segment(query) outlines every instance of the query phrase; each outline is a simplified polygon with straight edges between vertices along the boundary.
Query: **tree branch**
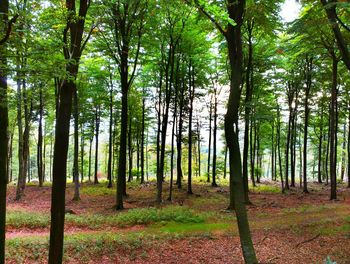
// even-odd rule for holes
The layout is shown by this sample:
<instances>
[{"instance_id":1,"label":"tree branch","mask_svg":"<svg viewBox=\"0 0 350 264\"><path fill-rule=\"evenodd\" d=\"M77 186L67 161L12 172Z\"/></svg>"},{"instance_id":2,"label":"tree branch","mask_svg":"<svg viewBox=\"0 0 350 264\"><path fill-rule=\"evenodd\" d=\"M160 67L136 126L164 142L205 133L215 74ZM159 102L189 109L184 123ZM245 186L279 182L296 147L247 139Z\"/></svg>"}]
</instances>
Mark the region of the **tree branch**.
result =
<instances>
[{"instance_id":1,"label":"tree branch","mask_svg":"<svg viewBox=\"0 0 350 264\"><path fill-rule=\"evenodd\" d=\"M0 45L2 45L8 40L11 33L13 24L15 23L18 17L18 14L16 14L8 23L6 33L3 39L0 40Z\"/></svg>"},{"instance_id":2,"label":"tree branch","mask_svg":"<svg viewBox=\"0 0 350 264\"><path fill-rule=\"evenodd\" d=\"M226 38L226 32L216 20L204 9L204 7L199 4L197 0L195 0L195 4L196 6L199 10L201 12L214 24L221 34L225 36ZM191 5L192 4L188 1L190 0L183 0L189 5Z\"/></svg>"},{"instance_id":3,"label":"tree branch","mask_svg":"<svg viewBox=\"0 0 350 264\"><path fill-rule=\"evenodd\" d=\"M92 25L92 26L86 38L81 47L81 48L80 52L81 54L84 49L87 43L91 36L93 31L96 27L96 25Z\"/></svg>"}]
</instances>

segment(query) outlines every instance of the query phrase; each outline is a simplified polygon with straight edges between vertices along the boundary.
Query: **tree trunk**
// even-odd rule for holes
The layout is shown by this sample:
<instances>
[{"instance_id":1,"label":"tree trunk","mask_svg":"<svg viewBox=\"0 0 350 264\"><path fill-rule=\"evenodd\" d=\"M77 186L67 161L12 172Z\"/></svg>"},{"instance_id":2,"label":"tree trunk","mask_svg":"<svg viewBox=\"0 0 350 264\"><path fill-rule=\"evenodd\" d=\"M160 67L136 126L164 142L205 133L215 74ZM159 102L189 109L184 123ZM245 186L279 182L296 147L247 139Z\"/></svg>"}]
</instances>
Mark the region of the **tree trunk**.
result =
<instances>
[{"instance_id":1,"label":"tree trunk","mask_svg":"<svg viewBox=\"0 0 350 264\"><path fill-rule=\"evenodd\" d=\"M80 143L81 151L80 149L81 153L80 152L81 156L81 183L85 182L84 181L84 153L85 155L84 150L85 139L84 134L84 126L85 125L81 124L81 145Z\"/></svg>"},{"instance_id":2,"label":"tree trunk","mask_svg":"<svg viewBox=\"0 0 350 264\"><path fill-rule=\"evenodd\" d=\"M332 75L332 79L331 102L330 125L330 171L331 191L330 198L331 200L335 200L337 199L337 195L336 186L337 185L336 178L336 154L337 156L336 149L336 135L337 131L336 130L336 119L337 91L337 86L338 62L333 53Z\"/></svg>"},{"instance_id":3,"label":"tree trunk","mask_svg":"<svg viewBox=\"0 0 350 264\"><path fill-rule=\"evenodd\" d=\"M253 129L255 126L254 127L254 122L252 118L250 118L250 130L249 134L250 154L250 159L251 179L253 187L257 186L256 185L255 180L255 170L254 166L255 162L255 149L254 147L255 141L253 137Z\"/></svg>"},{"instance_id":4,"label":"tree trunk","mask_svg":"<svg viewBox=\"0 0 350 264\"><path fill-rule=\"evenodd\" d=\"M73 171L74 191L73 201L79 201L80 199L80 192L79 187L80 189L79 176L79 166L78 162L79 156L79 117L78 100L77 89L75 89L73 96L73 107L74 127L74 152Z\"/></svg>"},{"instance_id":5,"label":"tree trunk","mask_svg":"<svg viewBox=\"0 0 350 264\"><path fill-rule=\"evenodd\" d=\"M274 153L275 155L275 141L274 137L275 131L275 125L274 120L272 124L271 141L271 180L274 181L276 180L275 175L275 158Z\"/></svg>"},{"instance_id":6,"label":"tree trunk","mask_svg":"<svg viewBox=\"0 0 350 264\"><path fill-rule=\"evenodd\" d=\"M199 121L199 117L198 116L197 125L197 138L198 136L197 142L198 158L198 172L200 178L201 175L201 133L200 129L201 131L201 126Z\"/></svg>"},{"instance_id":7,"label":"tree trunk","mask_svg":"<svg viewBox=\"0 0 350 264\"><path fill-rule=\"evenodd\" d=\"M92 147L93 139L94 135L92 134L90 135L89 146L89 164L88 177L88 181L91 182L92 168L91 170L92 166ZM92 128L92 131L94 131L94 125Z\"/></svg>"},{"instance_id":8,"label":"tree trunk","mask_svg":"<svg viewBox=\"0 0 350 264\"><path fill-rule=\"evenodd\" d=\"M170 165L171 163L170 174L169 194L168 201L171 201L172 199L173 184L174 172L174 148L175 134L176 122L177 108L177 104L175 100L175 109L173 115L173 123L171 141L171 160Z\"/></svg>"},{"instance_id":9,"label":"tree trunk","mask_svg":"<svg viewBox=\"0 0 350 264\"><path fill-rule=\"evenodd\" d=\"M132 137L132 125L131 114L129 120L128 138L128 167L129 165L128 172L129 176L128 177L128 182L131 182L133 179L133 175L132 171L133 165L133 154ZM129 114L131 113L130 111Z\"/></svg>"},{"instance_id":10,"label":"tree trunk","mask_svg":"<svg viewBox=\"0 0 350 264\"><path fill-rule=\"evenodd\" d=\"M281 128L281 124L280 109L278 105L277 114L277 135L276 133L277 141L278 156L279 164L279 171L281 183L281 190L283 194L285 190L285 189L283 177L282 157L281 156L281 146L280 148L281 142L281 134L280 132Z\"/></svg>"},{"instance_id":11,"label":"tree trunk","mask_svg":"<svg viewBox=\"0 0 350 264\"><path fill-rule=\"evenodd\" d=\"M341 179L342 183L344 181L346 165L346 133L346 123L344 123L343 128L343 136L342 149L342 153L341 158L342 156L341 163Z\"/></svg>"},{"instance_id":12,"label":"tree trunk","mask_svg":"<svg viewBox=\"0 0 350 264\"><path fill-rule=\"evenodd\" d=\"M145 139L145 113L146 111L145 106L145 102L146 98L144 97L143 96L142 103L142 123L141 140L141 184L145 182L145 163L144 165L145 159L144 151Z\"/></svg>"},{"instance_id":13,"label":"tree trunk","mask_svg":"<svg viewBox=\"0 0 350 264\"><path fill-rule=\"evenodd\" d=\"M184 97L184 93L185 87L184 82L182 86L180 84L181 89L179 107L179 119L178 123L177 148L177 183L178 189L182 189L182 179L183 175L182 170L182 139L183 121L183 117Z\"/></svg>"},{"instance_id":14,"label":"tree trunk","mask_svg":"<svg viewBox=\"0 0 350 264\"><path fill-rule=\"evenodd\" d=\"M348 160L347 167L348 165L347 170L348 182L347 187L350 188L350 100L349 102L349 107L348 124L348 137L347 154L347 158Z\"/></svg>"},{"instance_id":15,"label":"tree trunk","mask_svg":"<svg viewBox=\"0 0 350 264\"><path fill-rule=\"evenodd\" d=\"M322 183L322 162L323 144L323 136L324 138L323 131L323 109L324 111L323 106L322 104L321 113L321 117L320 132L318 146L318 183Z\"/></svg>"},{"instance_id":16,"label":"tree trunk","mask_svg":"<svg viewBox=\"0 0 350 264\"><path fill-rule=\"evenodd\" d=\"M252 19L247 21L248 43L248 60L246 72L246 87L245 106L244 121L245 119L244 136L243 159L243 176L245 196L245 200L246 204L250 204L249 196L248 194L249 190L248 179L248 163L249 141L250 136L249 131L249 125L251 120L250 115L251 115L252 93L252 89L251 80L253 73L253 52L252 33L254 25L254 21ZM253 186L255 183L253 180Z\"/></svg>"},{"instance_id":17,"label":"tree trunk","mask_svg":"<svg viewBox=\"0 0 350 264\"><path fill-rule=\"evenodd\" d=\"M235 26L229 24L225 34L228 45L228 51L231 69L230 92L227 108L227 112L225 116L225 136L229 150L230 172L230 207L235 208L241 242L241 245L245 262L251 264L258 263L251 237L247 214L245 206L241 156L239 147L238 126L238 116L240 97L240 93L242 77L242 67L243 61L242 48L241 29L245 4L244 0L235 1L233 0L228 0L228 7L229 17L236 22Z\"/></svg>"},{"instance_id":18,"label":"tree trunk","mask_svg":"<svg viewBox=\"0 0 350 264\"><path fill-rule=\"evenodd\" d=\"M55 142L53 164L53 177L51 201L51 224L50 231L49 264L58 264L62 263L63 253L64 224L65 212L65 201L67 162L67 155L69 143L69 133L73 94L76 90L76 85L75 81L78 73L79 63L83 47L82 43L85 19L89 5L87 0L81 0L79 6L79 16L76 18L75 0L66 0L66 8L68 12L67 22L67 26L63 33L63 41L65 42L64 51L66 61L66 72L70 75L62 83L60 90L56 116ZM70 45L67 41L70 36Z\"/></svg>"},{"instance_id":19,"label":"tree trunk","mask_svg":"<svg viewBox=\"0 0 350 264\"><path fill-rule=\"evenodd\" d=\"M128 119L128 97L129 91L128 70L128 53L129 47L123 44L123 50L121 58L120 71L121 82L122 94L121 122L120 133L119 156L118 171L117 190L116 199L116 209L118 210L123 209L123 197L126 193L125 184L126 186L126 163L127 141Z\"/></svg>"},{"instance_id":20,"label":"tree trunk","mask_svg":"<svg viewBox=\"0 0 350 264\"><path fill-rule=\"evenodd\" d=\"M223 178L226 179L227 171L227 162L228 150L227 146L225 146L225 150L224 161L224 173Z\"/></svg>"},{"instance_id":21,"label":"tree trunk","mask_svg":"<svg viewBox=\"0 0 350 264\"><path fill-rule=\"evenodd\" d=\"M7 51L5 43L0 43L0 65L2 66L0 69L0 135L0 263L5 263L5 233L6 231L5 227L6 221L6 196L7 192L8 170L8 161L7 163L8 155L8 109L7 86L7 64L6 53ZM9 4L8 0L0 1L0 26L2 25L1 33L4 33L7 31L8 23L8 14Z\"/></svg>"},{"instance_id":22,"label":"tree trunk","mask_svg":"<svg viewBox=\"0 0 350 264\"><path fill-rule=\"evenodd\" d=\"M189 98L190 102L189 109L189 116L188 145L188 184L187 193L189 194L193 194L192 187L192 128L193 108L194 94L195 90L194 81L194 73L193 66L191 61L190 59L189 68Z\"/></svg>"},{"instance_id":23,"label":"tree trunk","mask_svg":"<svg viewBox=\"0 0 350 264\"><path fill-rule=\"evenodd\" d=\"M162 191L164 178L165 156L165 152L166 138L168 123L169 116L169 112L171 97L171 92L173 80L174 68L174 64L175 48L174 43L171 42L169 46L168 56L166 65L165 74L165 108L163 113L163 117L161 129L161 139L160 152L159 167L157 173L157 203L162 203ZM170 74L169 72L170 69Z\"/></svg>"},{"instance_id":24,"label":"tree trunk","mask_svg":"<svg viewBox=\"0 0 350 264\"><path fill-rule=\"evenodd\" d=\"M297 116L296 110L297 112L296 106L292 114L291 128L290 143L290 156L291 160L290 164L291 172L291 182L290 187L295 187L295 183L296 167L296 148L297 136L296 129L297 125L296 114Z\"/></svg>"},{"instance_id":25,"label":"tree trunk","mask_svg":"<svg viewBox=\"0 0 350 264\"><path fill-rule=\"evenodd\" d=\"M309 104L309 97L312 84L312 77L313 63L313 59L307 57L306 60L306 68L305 72L306 78L305 99L304 103L305 111L304 132L304 144L303 165L303 192L305 193L309 193L307 186L307 147L308 135L309 115L310 111Z\"/></svg>"},{"instance_id":26,"label":"tree trunk","mask_svg":"<svg viewBox=\"0 0 350 264\"><path fill-rule=\"evenodd\" d=\"M113 146L113 90L112 77L110 77L110 100L109 111L110 109L109 116L110 117L109 124L109 137L108 156L108 170L107 174L108 182L108 188L112 188L112 170Z\"/></svg>"},{"instance_id":27,"label":"tree trunk","mask_svg":"<svg viewBox=\"0 0 350 264\"><path fill-rule=\"evenodd\" d=\"M24 163L23 158L24 154L23 132L22 111L22 82L21 80L19 70L20 72L20 67L19 54L17 53L18 58L17 59L17 114L18 136L18 176L17 181L16 196L16 200L20 200L22 196L22 184L25 172L24 167Z\"/></svg>"},{"instance_id":28,"label":"tree trunk","mask_svg":"<svg viewBox=\"0 0 350 264\"><path fill-rule=\"evenodd\" d=\"M98 164L99 156L98 158L99 148L99 137L100 119L100 106L97 106L95 110L95 148L95 162L94 179L94 184L98 184L99 183L98 178Z\"/></svg>"},{"instance_id":29,"label":"tree trunk","mask_svg":"<svg viewBox=\"0 0 350 264\"><path fill-rule=\"evenodd\" d=\"M210 170L211 152L211 148L212 130L212 111L213 107L212 102L212 96L210 100L209 113L209 134L208 151L208 155L207 172L207 182L210 183Z\"/></svg>"},{"instance_id":30,"label":"tree trunk","mask_svg":"<svg viewBox=\"0 0 350 264\"><path fill-rule=\"evenodd\" d=\"M39 92L39 116L38 135L37 155L37 166L39 183L39 187L42 187L43 185L43 159L43 129L42 125L43 117L43 97L42 86L40 83Z\"/></svg>"},{"instance_id":31,"label":"tree trunk","mask_svg":"<svg viewBox=\"0 0 350 264\"><path fill-rule=\"evenodd\" d=\"M288 190L289 188L289 151L290 147L291 129L292 118L292 114L291 111L289 115L288 130L287 139L285 153L285 188L286 189Z\"/></svg>"},{"instance_id":32,"label":"tree trunk","mask_svg":"<svg viewBox=\"0 0 350 264\"><path fill-rule=\"evenodd\" d=\"M216 182L216 167L217 155L216 151L217 145L217 103L217 91L215 86L214 89L214 115L213 126L214 124L213 133L213 155L212 174L212 185L213 187L217 187L218 186Z\"/></svg>"}]
</instances>

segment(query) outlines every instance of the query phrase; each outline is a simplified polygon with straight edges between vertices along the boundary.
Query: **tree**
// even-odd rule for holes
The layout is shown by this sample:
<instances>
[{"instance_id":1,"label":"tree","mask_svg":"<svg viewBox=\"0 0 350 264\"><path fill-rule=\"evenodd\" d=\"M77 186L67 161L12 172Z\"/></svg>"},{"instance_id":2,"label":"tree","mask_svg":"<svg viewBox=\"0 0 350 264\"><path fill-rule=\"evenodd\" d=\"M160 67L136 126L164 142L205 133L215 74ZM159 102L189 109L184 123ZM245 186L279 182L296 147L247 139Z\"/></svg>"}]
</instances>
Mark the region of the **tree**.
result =
<instances>
[{"instance_id":1,"label":"tree","mask_svg":"<svg viewBox=\"0 0 350 264\"><path fill-rule=\"evenodd\" d=\"M230 209L234 208L236 212L243 254L246 263L258 263L252 241L248 221L244 198L244 191L242 175L242 164L238 136L238 115L242 77L243 56L242 51L242 44L241 29L243 22L243 15L246 4L244 0L235 1L229 0L226 6L227 11L226 20L228 24L226 29L222 28L218 21L206 11L203 2L196 1L195 3L202 13L208 17L215 25L217 29L225 38L227 42L228 54L230 65L230 92L224 124L225 124L225 134L228 150L229 148L230 178Z\"/></svg>"},{"instance_id":2,"label":"tree","mask_svg":"<svg viewBox=\"0 0 350 264\"><path fill-rule=\"evenodd\" d=\"M60 83L58 97L57 115L55 133L55 141L53 163L53 176L51 206L51 219L50 236L49 259L49 263L62 263L63 251L64 217L65 219L65 195L66 183L67 161L67 156L69 141L69 128L72 105L72 97L77 88L75 81L77 77L81 55L90 35L91 35L92 29L84 41L83 37L85 26L85 21L90 4L90 0L81 0L78 6L75 0L66 0L65 7L67 14L66 21L66 25L63 32L63 53L66 60L66 68L67 76Z\"/></svg>"},{"instance_id":3,"label":"tree","mask_svg":"<svg viewBox=\"0 0 350 264\"><path fill-rule=\"evenodd\" d=\"M106 23L111 35L107 36L102 33L101 35L108 50L108 54L115 62L118 66L120 76L122 95L121 122L119 152L118 174L116 200L117 200L116 207L117 210L123 209L123 195L126 194L125 186L126 178L126 163L127 141L128 119L128 95L135 77L141 44L141 38L143 34L144 22L144 18L147 8L147 3L142 0L128 1L124 0L111 3L107 1L105 4L109 17ZM131 71L128 69L132 67Z\"/></svg>"},{"instance_id":4,"label":"tree","mask_svg":"<svg viewBox=\"0 0 350 264\"><path fill-rule=\"evenodd\" d=\"M12 29L12 25L16 22L17 16L15 16L10 20L8 19L9 7L9 0L5 0L0 2L0 25L3 29L0 36L0 66L1 64L0 73L0 142L0 263L5 263L5 234L6 212L6 197L8 177L7 168L8 170L8 109L7 86L7 72L6 43L10 36Z\"/></svg>"}]
</instances>

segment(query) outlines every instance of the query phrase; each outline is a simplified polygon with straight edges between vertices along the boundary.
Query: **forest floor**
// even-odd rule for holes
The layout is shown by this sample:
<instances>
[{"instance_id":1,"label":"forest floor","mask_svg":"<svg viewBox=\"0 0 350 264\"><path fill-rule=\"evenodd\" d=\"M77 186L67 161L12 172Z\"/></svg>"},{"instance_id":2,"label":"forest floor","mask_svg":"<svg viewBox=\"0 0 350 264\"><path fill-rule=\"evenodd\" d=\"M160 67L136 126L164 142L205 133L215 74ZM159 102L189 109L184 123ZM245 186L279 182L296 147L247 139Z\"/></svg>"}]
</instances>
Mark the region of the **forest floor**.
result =
<instances>
[{"instance_id":1,"label":"forest floor","mask_svg":"<svg viewBox=\"0 0 350 264\"><path fill-rule=\"evenodd\" d=\"M151 182L141 185L134 183L128 185L128 196L125 201L126 210L119 212L114 211L115 197L115 189L108 189L105 182L98 185L84 184L81 189L81 201L71 201L73 194L73 186L69 183L66 194L66 207L72 211L66 215L65 236L65 263L212 263L243 263L237 227L234 213L226 210L229 197L228 187L223 185L215 188L197 180L193 187L194 195L187 195L185 184L183 190L174 189L173 202L165 201L160 208L155 202L155 183ZM350 263L350 191L339 185L338 193L339 201L329 201L329 186L310 183L310 194L303 194L299 188L294 188L285 194L280 193L279 185L272 183L264 183L251 190L250 197L252 204L247 207L255 247L260 263L325 263L327 256L339 264ZM32 185L26 186L24 198L18 202L14 200L15 186L10 184L8 192L7 232L6 237L7 244L6 263L47 263L49 229L50 225L50 206L51 190L49 186L39 187ZM168 189L164 189L164 198L168 196Z\"/></svg>"}]
</instances>

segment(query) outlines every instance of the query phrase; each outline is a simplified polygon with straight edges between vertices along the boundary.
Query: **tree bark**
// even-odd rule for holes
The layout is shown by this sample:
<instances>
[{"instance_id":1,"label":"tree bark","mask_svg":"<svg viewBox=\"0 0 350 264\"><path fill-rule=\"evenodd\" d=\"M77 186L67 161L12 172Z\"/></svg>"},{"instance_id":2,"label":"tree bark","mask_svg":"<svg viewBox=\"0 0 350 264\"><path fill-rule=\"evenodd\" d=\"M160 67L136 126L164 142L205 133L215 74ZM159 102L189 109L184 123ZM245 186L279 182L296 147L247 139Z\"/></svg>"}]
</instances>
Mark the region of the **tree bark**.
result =
<instances>
[{"instance_id":1,"label":"tree bark","mask_svg":"<svg viewBox=\"0 0 350 264\"><path fill-rule=\"evenodd\" d=\"M79 170L79 166L78 162L79 156L79 115L78 102L78 98L77 89L75 89L73 96L73 107L74 127L74 152L73 171L74 191L73 201L79 201L80 199L80 195Z\"/></svg>"},{"instance_id":2,"label":"tree bark","mask_svg":"<svg viewBox=\"0 0 350 264\"><path fill-rule=\"evenodd\" d=\"M8 108L7 85L7 63L6 52L7 50L5 42L0 44L0 63L4 69L0 69L0 137L0 263L5 263L5 236L6 228L5 230L6 218L6 197L7 193L8 171L8 122ZM9 4L8 0L0 1L0 25L2 25L1 34L1 39L3 33L7 32L9 26L8 22L8 18Z\"/></svg>"},{"instance_id":3,"label":"tree bark","mask_svg":"<svg viewBox=\"0 0 350 264\"><path fill-rule=\"evenodd\" d=\"M251 80L253 73L253 52L252 33L254 26L254 22L252 19L247 21L248 45L248 61L246 71L246 87L245 106L244 121L245 119L244 136L243 159L243 176L245 196L245 200L246 204L250 204L249 196L248 194L249 190L248 179L248 163L249 143L249 139L250 135L249 130L249 126L251 121L250 114L251 116L252 90Z\"/></svg>"},{"instance_id":4,"label":"tree bark","mask_svg":"<svg viewBox=\"0 0 350 264\"><path fill-rule=\"evenodd\" d=\"M192 61L190 60L189 64L189 68L188 75L189 73L188 79L189 77L189 98L190 102L189 107L189 116L188 145L188 184L187 193L189 194L193 194L192 187L192 128L193 108L194 94L195 90L194 77L194 71Z\"/></svg>"},{"instance_id":5,"label":"tree bark","mask_svg":"<svg viewBox=\"0 0 350 264\"><path fill-rule=\"evenodd\" d=\"M42 124L43 118L43 95L42 86L40 83L39 92L39 115L38 134L37 154L37 166L39 183L39 187L42 187L43 185L43 180L44 182L43 176L44 172L43 171L43 128Z\"/></svg>"},{"instance_id":6,"label":"tree bark","mask_svg":"<svg viewBox=\"0 0 350 264\"><path fill-rule=\"evenodd\" d=\"M112 188L112 172L113 146L113 91L112 76L110 76L110 95L109 114L110 119L109 122L109 137L108 156L108 166L107 170L108 170L107 174L108 182L108 188Z\"/></svg>"},{"instance_id":7,"label":"tree bark","mask_svg":"<svg viewBox=\"0 0 350 264\"><path fill-rule=\"evenodd\" d=\"M182 170L182 138L183 122L183 118L184 98L184 92L185 88L184 83L178 87L181 87L180 97L179 108L179 116L177 138L177 183L178 189L182 189L182 179L183 175Z\"/></svg>"},{"instance_id":8,"label":"tree bark","mask_svg":"<svg viewBox=\"0 0 350 264\"><path fill-rule=\"evenodd\" d=\"M211 149L212 131L212 107L213 109L212 100L212 96L210 100L209 113L209 134L208 151L208 155L207 172L207 182L210 183L210 173Z\"/></svg>"},{"instance_id":9,"label":"tree bark","mask_svg":"<svg viewBox=\"0 0 350 264\"><path fill-rule=\"evenodd\" d=\"M348 182L347 187L350 188L350 100L349 102L349 106L348 123L348 136L347 153L347 170Z\"/></svg>"},{"instance_id":10,"label":"tree bark","mask_svg":"<svg viewBox=\"0 0 350 264\"><path fill-rule=\"evenodd\" d=\"M310 111L309 104L309 99L312 83L313 60L313 59L308 57L306 59L306 64L305 75L306 79L305 96L304 107L305 107L304 134L304 141L303 168L303 192L305 193L309 193L307 186L307 147L308 135L309 115Z\"/></svg>"},{"instance_id":11,"label":"tree bark","mask_svg":"<svg viewBox=\"0 0 350 264\"><path fill-rule=\"evenodd\" d=\"M332 79L331 102L330 125L330 174L331 190L330 199L332 200L336 200L337 198L337 189L336 191L337 186L336 177L337 177L336 172L336 132L337 134L336 127L336 119L337 91L337 86L338 62L334 54L333 53L332 74Z\"/></svg>"},{"instance_id":12,"label":"tree bark","mask_svg":"<svg viewBox=\"0 0 350 264\"><path fill-rule=\"evenodd\" d=\"M142 122L141 141L141 184L145 182L145 154L144 150L145 142L145 130L146 126L145 125L146 105L146 101L145 94L142 100Z\"/></svg>"},{"instance_id":13,"label":"tree bark","mask_svg":"<svg viewBox=\"0 0 350 264\"><path fill-rule=\"evenodd\" d=\"M100 115L100 106L96 106L95 113L95 161L94 180L94 184L98 184L99 183L98 178L98 164L99 159L98 155L99 151L99 141Z\"/></svg>"},{"instance_id":14,"label":"tree bark","mask_svg":"<svg viewBox=\"0 0 350 264\"><path fill-rule=\"evenodd\" d=\"M217 103L218 105L217 98L217 91L215 86L214 89L214 118L213 123L214 127L213 128L213 155L212 174L212 185L213 187L217 187L218 186L216 182L216 167L217 155L216 151L217 145Z\"/></svg>"}]
</instances>

